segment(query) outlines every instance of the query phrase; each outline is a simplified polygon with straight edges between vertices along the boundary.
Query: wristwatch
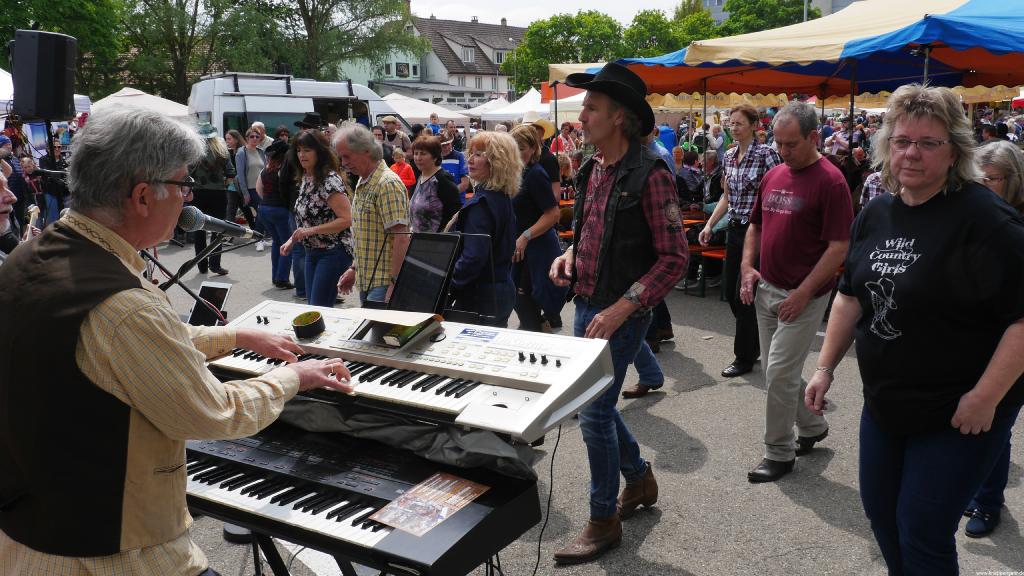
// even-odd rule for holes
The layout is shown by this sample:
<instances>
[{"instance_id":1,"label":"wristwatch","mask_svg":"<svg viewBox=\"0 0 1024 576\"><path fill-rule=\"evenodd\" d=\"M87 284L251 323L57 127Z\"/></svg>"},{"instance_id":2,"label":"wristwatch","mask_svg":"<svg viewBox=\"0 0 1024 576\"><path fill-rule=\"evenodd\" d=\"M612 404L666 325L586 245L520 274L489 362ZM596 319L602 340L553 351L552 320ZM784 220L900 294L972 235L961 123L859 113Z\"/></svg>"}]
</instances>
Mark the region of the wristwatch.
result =
<instances>
[{"instance_id":1,"label":"wristwatch","mask_svg":"<svg viewBox=\"0 0 1024 576\"><path fill-rule=\"evenodd\" d=\"M521 235L527 239L528 241L532 239L532 234L529 228L525 230L524 231Z\"/></svg>"}]
</instances>

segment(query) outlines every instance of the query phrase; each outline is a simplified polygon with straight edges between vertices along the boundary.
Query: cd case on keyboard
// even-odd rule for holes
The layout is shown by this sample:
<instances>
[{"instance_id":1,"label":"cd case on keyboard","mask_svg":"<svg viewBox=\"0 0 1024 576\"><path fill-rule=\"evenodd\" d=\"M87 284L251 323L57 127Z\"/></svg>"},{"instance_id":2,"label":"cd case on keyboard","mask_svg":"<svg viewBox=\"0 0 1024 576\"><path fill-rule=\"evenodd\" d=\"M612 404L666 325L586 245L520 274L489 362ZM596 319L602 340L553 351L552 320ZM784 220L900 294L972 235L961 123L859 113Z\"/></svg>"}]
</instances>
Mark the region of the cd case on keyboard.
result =
<instances>
[{"instance_id":1,"label":"cd case on keyboard","mask_svg":"<svg viewBox=\"0 0 1024 576\"><path fill-rule=\"evenodd\" d=\"M451 474L440 472L434 474L399 497L371 516L371 519L417 536L422 536L487 491L489 486L470 481Z\"/></svg>"},{"instance_id":2,"label":"cd case on keyboard","mask_svg":"<svg viewBox=\"0 0 1024 576\"><path fill-rule=\"evenodd\" d=\"M443 317L437 315L430 315L424 320L415 324L399 323L390 318L380 318L370 317L365 319L354 335L354 339L392 348L400 348L419 334L425 330L438 328Z\"/></svg>"}]
</instances>

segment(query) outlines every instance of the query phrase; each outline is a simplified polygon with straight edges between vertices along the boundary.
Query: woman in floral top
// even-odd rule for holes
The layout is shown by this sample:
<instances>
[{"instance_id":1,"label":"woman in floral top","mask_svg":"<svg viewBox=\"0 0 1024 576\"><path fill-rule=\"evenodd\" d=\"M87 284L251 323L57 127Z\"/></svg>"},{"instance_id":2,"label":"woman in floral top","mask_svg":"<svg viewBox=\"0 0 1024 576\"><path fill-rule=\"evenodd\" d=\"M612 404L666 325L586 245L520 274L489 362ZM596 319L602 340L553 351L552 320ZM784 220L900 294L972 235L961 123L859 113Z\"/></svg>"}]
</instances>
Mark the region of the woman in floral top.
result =
<instances>
[{"instance_id":1,"label":"woman in floral top","mask_svg":"<svg viewBox=\"0 0 1024 576\"><path fill-rule=\"evenodd\" d=\"M295 206L296 229L288 241L280 249L282 255L288 255L295 242L301 242L306 252L305 275L308 299L311 305L331 307L336 303L337 283L343 271L350 267L352 262L351 205L343 180L337 173L339 163L325 136L318 131L305 130L296 137L289 152L289 159L299 177L300 190Z\"/></svg>"}]
</instances>

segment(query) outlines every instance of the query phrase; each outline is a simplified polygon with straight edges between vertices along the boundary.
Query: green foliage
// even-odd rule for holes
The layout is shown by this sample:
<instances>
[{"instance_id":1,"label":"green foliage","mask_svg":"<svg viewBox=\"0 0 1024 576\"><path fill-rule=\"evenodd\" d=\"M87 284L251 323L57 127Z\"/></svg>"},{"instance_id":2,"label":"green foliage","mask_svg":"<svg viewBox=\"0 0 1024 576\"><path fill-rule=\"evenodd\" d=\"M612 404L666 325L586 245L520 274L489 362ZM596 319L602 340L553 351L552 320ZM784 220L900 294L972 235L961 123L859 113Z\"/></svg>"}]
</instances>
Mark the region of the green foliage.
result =
<instances>
[{"instance_id":1,"label":"green foliage","mask_svg":"<svg viewBox=\"0 0 1024 576\"><path fill-rule=\"evenodd\" d=\"M521 44L511 53L502 66L502 72L514 76L517 91L525 91L533 84L545 81L548 77L548 63L579 63L615 60L628 54L623 40L623 28L617 21L605 14L595 11L581 11L576 14L559 14L544 20L535 21L528 27Z\"/></svg>"},{"instance_id":2,"label":"green foliage","mask_svg":"<svg viewBox=\"0 0 1024 576\"><path fill-rule=\"evenodd\" d=\"M673 21L675 31L681 47L687 46L694 41L722 36L720 28L711 15L709 11L703 9L688 14L681 18Z\"/></svg>"},{"instance_id":3,"label":"green foliage","mask_svg":"<svg viewBox=\"0 0 1024 576\"><path fill-rule=\"evenodd\" d=\"M674 21L670 21L661 10L645 10L636 14L630 26L624 32L624 42L627 53L632 57L648 57L660 55L680 49L682 45Z\"/></svg>"},{"instance_id":4,"label":"green foliage","mask_svg":"<svg viewBox=\"0 0 1024 576\"><path fill-rule=\"evenodd\" d=\"M704 12L708 13L701 0L681 0L680 4L674 9L672 20L676 21L680 21L693 14Z\"/></svg>"},{"instance_id":5,"label":"green foliage","mask_svg":"<svg viewBox=\"0 0 1024 576\"><path fill-rule=\"evenodd\" d=\"M724 7L725 11L729 13L729 17L720 27L721 35L726 36L750 33L795 24L803 21L803 0L727 0ZM821 17L821 11L816 8L810 8L808 12L808 19L813 19Z\"/></svg>"},{"instance_id":6,"label":"green foliage","mask_svg":"<svg viewBox=\"0 0 1024 576\"><path fill-rule=\"evenodd\" d=\"M118 25L124 14L124 0L3 0L4 6L0 11L0 40L12 39L16 29L30 29L35 23L39 30L61 33L76 37L78 54L76 76L76 92L87 94L91 96L105 95L116 82L117 61L123 45L123 36Z\"/></svg>"}]
</instances>

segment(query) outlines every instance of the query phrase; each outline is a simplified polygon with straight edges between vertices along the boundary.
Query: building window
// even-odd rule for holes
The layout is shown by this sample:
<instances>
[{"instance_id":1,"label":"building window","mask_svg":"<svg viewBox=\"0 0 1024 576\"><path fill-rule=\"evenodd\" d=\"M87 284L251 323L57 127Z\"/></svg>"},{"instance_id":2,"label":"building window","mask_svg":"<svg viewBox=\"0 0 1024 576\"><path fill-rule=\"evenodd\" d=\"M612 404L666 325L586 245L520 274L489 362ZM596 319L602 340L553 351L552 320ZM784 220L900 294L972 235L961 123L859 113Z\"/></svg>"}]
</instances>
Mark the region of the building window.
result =
<instances>
[{"instance_id":1,"label":"building window","mask_svg":"<svg viewBox=\"0 0 1024 576\"><path fill-rule=\"evenodd\" d=\"M412 65L412 74L413 76L417 76L419 75L418 66L419 65Z\"/></svg>"},{"instance_id":2,"label":"building window","mask_svg":"<svg viewBox=\"0 0 1024 576\"><path fill-rule=\"evenodd\" d=\"M478 89L482 89L483 85L482 81L482 77L476 75L475 80L475 88Z\"/></svg>"},{"instance_id":3,"label":"building window","mask_svg":"<svg viewBox=\"0 0 1024 576\"><path fill-rule=\"evenodd\" d=\"M465 94L464 92L452 92L449 94L449 98L462 98L466 95Z\"/></svg>"},{"instance_id":4,"label":"building window","mask_svg":"<svg viewBox=\"0 0 1024 576\"><path fill-rule=\"evenodd\" d=\"M396 63L395 66L396 70L396 74L398 77L405 78L409 76L409 63Z\"/></svg>"},{"instance_id":5,"label":"building window","mask_svg":"<svg viewBox=\"0 0 1024 576\"><path fill-rule=\"evenodd\" d=\"M466 86L466 77L464 76L458 76L457 83L458 86Z\"/></svg>"},{"instance_id":6,"label":"building window","mask_svg":"<svg viewBox=\"0 0 1024 576\"><path fill-rule=\"evenodd\" d=\"M716 6L721 7L723 4L723 0L716 0Z\"/></svg>"},{"instance_id":7,"label":"building window","mask_svg":"<svg viewBox=\"0 0 1024 576\"><path fill-rule=\"evenodd\" d=\"M495 63L499 65L503 63L505 59L505 52L501 51L496 51L495 54Z\"/></svg>"},{"instance_id":8,"label":"building window","mask_svg":"<svg viewBox=\"0 0 1024 576\"><path fill-rule=\"evenodd\" d=\"M485 97L485 94L481 92L471 92L469 96L470 98L481 99Z\"/></svg>"},{"instance_id":9,"label":"building window","mask_svg":"<svg viewBox=\"0 0 1024 576\"><path fill-rule=\"evenodd\" d=\"M498 78L496 77L492 77L491 80L491 88L494 92L498 90Z\"/></svg>"},{"instance_id":10,"label":"building window","mask_svg":"<svg viewBox=\"0 0 1024 576\"><path fill-rule=\"evenodd\" d=\"M474 63L474 48L470 47L462 47L462 60L467 63Z\"/></svg>"},{"instance_id":11,"label":"building window","mask_svg":"<svg viewBox=\"0 0 1024 576\"><path fill-rule=\"evenodd\" d=\"M386 76L390 76L391 74L391 64L387 62L384 66L384 75Z\"/></svg>"}]
</instances>

